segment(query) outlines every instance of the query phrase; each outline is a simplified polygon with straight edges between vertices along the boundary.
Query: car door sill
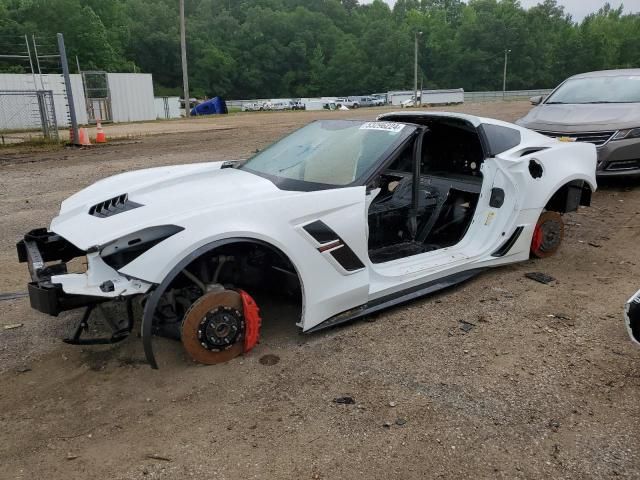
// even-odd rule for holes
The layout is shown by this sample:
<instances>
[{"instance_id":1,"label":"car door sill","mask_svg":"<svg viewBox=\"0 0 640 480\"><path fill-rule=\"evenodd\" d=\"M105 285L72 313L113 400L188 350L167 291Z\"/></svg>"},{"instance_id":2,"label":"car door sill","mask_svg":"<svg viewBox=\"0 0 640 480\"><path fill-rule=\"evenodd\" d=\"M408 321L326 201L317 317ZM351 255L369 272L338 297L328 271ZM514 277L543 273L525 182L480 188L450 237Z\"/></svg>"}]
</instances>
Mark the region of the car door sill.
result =
<instances>
[{"instance_id":1,"label":"car door sill","mask_svg":"<svg viewBox=\"0 0 640 480\"><path fill-rule=\"evenodd\" d=\"M465 281L479 274L488 268L478 268L456 273L442 278L428 282L373 300L363 305L338 314L307 330L303 333L312 333L326 328L335 326L397 305L406 302L422 297Z\"/></svg>"}]
</instances>

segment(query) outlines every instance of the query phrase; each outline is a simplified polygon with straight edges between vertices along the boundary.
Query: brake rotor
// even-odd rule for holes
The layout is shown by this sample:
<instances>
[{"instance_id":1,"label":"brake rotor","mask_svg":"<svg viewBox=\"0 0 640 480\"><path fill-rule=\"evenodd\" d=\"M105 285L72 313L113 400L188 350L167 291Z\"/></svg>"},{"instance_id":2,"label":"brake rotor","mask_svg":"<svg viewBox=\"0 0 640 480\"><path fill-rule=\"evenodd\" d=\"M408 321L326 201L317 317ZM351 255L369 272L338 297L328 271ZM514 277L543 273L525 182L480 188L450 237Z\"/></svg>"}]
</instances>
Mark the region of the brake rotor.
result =
<instances>
[{"instance_id":1,"label":"brake rotor","mask_svg":"<svg viewBox=\"0 0 640 480\"><path fill-rule=\"evenodd\" d=\"M564 235L564 224L561 216L558 212L546 211L541 214L534 230L531 247L531 253L538 258L546 258L556 253L561 245Z\"/></svg>"},{"instance_id":2,"label":"brake rotor","mask_svg":"<svg viewBox=\"0 0 640 480\"><path fill-rule=\"evenodd\" d=\"M232 290L224 290L217 292L210 292L197 299L191 306L185 315L182 324L181 338L184 348L194 361L205 364L214 364L226 362L244 352L244 340L246 328L243 312L243 303L241 295L237 292Z\"/></svg>"}]
</instances>

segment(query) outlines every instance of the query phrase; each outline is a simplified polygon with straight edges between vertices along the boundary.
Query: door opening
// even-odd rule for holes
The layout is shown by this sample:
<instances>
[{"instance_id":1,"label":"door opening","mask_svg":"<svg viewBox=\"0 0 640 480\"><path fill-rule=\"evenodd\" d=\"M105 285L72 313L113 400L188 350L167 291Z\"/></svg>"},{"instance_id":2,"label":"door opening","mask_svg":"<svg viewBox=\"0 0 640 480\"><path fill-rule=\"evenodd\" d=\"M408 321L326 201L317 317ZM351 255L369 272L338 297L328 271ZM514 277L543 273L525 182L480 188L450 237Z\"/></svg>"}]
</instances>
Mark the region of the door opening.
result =
<instances>
[{"instance_id":1,"label":"door opening","mask_svg":"<svg viewBox=\"0 0 640 480\"><path fill-rule=\"evenodd\" d=\"M463 239L473 219L482 187L482 176L479 170L485 155L478 134L473 126L461 120L431 117L423 120L424 130L374 181L370 188L379 188L380 192L370 205L368 213L369 235L368 241L369 257L373 263L382 263L456 245ZM416 124L415 118L405 120Z\"/></svg>"}]
</instances>

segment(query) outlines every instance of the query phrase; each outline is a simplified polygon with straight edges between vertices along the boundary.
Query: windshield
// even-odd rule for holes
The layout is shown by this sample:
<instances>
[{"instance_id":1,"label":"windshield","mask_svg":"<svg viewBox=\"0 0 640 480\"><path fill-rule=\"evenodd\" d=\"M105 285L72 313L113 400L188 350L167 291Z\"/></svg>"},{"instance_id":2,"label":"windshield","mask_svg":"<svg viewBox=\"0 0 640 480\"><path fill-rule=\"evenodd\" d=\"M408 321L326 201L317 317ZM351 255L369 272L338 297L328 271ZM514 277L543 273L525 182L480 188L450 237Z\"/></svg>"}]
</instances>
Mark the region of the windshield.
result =
<instances>
[{"instance_id":1,"label":"windshield","mask_svg":"<svg viewBox=\"0 0 640 480\"><path fill-rule=\"evenodd\" d=\"M640 102L640 76L634 75L626 75L622 76L608 76L570 79L563 84L547 99L546 104L579 104L602 103L631 103Z\"/></svg>"},{"instance_id":2,"label":"windshield","mask_svg":"<svg viewBox=\"0 0 640 480\"><path fill-rule=\"evenodd\" d=\"M383 158L385 158L415 130L414 126L392 122L374 122L339 120L321 120L312 123L294 132L251 158L240 168L277 179L285 179L335 186L343 186L352 184L360 179Z\"/></svg>"}]
</instances>

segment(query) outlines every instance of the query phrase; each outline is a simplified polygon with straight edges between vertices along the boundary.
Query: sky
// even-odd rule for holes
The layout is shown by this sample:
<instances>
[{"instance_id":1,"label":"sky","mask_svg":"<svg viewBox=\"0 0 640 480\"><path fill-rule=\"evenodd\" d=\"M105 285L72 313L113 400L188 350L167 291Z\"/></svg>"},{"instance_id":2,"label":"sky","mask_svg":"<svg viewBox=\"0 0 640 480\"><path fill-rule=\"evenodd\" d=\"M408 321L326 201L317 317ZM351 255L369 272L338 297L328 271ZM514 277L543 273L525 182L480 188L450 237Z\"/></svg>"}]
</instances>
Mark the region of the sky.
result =
<instances>
[{"instance_id":1,"label":"sky","mask_svg":"<svg viewBox=\"0 0 640 480\"><path fill-rule=\"evenodd\" d=\"M571 14L575 20L580 21L587 15L596 11L603 6L606 2L602 0L558 0L559 4L565 7L565 11ZM624 4L625 9L625 13L640 13L640 0L608 0L612 7L617 8L620 4ZM520 0L523 7L527 8L537 4L540 0ZM383 0L390 5L394 4L396 0ZM365 0L361 3L370 3L372 0Z\"/></svg>"}]
</instances>

